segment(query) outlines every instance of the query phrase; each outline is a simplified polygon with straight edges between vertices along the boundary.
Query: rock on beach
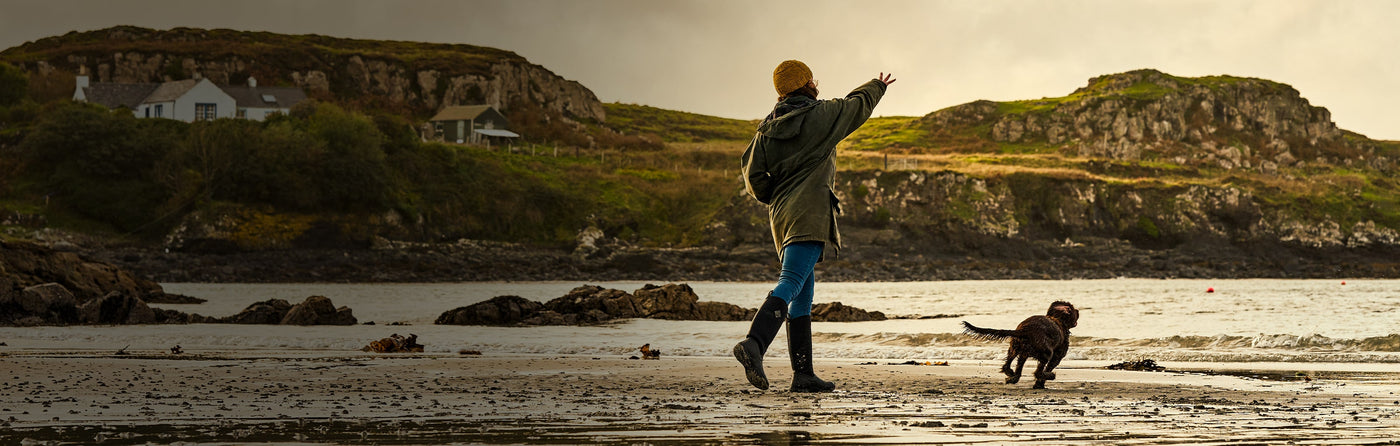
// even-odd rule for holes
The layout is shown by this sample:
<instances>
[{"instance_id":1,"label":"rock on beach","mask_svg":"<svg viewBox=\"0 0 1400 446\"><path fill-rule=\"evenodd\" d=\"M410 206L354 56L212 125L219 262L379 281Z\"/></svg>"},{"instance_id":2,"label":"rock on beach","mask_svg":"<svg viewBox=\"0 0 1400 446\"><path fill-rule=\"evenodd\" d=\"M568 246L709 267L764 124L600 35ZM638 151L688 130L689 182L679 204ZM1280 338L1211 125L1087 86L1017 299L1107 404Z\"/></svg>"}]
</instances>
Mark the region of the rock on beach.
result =
<instances>
[{"instance_id":1,"label":"rock on beach","mask_svg":"<svg viewBox=\"0 0 1400 446\"><path fill-rule=\"evenodd\" d=\"M707 321L746 321L752 318L756 310L724 302L701 301L689 284L673 284L659 285L648 284L631 293L620 290L591 285L577 287L563 296L541 303L516 296L498 296L486 301L450 310L441 314L434 323L442 325L500 325L505 326L526 325L575 325L605 323L620 319L637 318ZM872 321L885 320L886 316L880 312L870 312L838 303L815 305L813 312L815 321Z\"/></svg>"}]
</instances>

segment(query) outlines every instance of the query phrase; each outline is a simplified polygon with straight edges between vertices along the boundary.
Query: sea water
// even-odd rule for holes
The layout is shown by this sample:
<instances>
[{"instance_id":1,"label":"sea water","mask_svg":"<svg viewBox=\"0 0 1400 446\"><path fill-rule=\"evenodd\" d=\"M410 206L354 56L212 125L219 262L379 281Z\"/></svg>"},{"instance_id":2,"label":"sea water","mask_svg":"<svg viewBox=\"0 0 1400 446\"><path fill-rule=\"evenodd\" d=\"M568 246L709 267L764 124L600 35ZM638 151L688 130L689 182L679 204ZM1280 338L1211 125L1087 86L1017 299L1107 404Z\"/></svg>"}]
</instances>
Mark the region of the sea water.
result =
<instances>
[{"instance_id":1,"label":"sea water","mask_svg":"<svg viewBox=\"0 0 1400 446\"><path fill-rule=\"evenodd\" d=\"M1053 300L1069 301L1082 311L1068 359L1102 361L1153 359L1157 361L1242 362L1400 363L1400 280L1182 280L1120 279L1112 280L817 283L815 302L836 302L900 318L887 321L813 324L816 357L928 361L1001 358L1006 343L982 341L961 334L963 320L982 327L1011 329L1028 316L1043 314ZM369 342L394 334L416 334L428 352L447 353L473 349L488 354L565 354L625 357L635 354L644 343L666 355L725 356L746 331L749 323L632 319L594 326L500 327L433 325L442 312L502 295L514 295L541 302L560 297L583 282L526 282L518 283L376 284L164 284L166 291L209 299L205 304L153 306L213 316L233 315L252 303L279 297L295 304L308 296L321 295L352 309L362 325L313 327L217 324L0 328L0 340L12 350L166 350L178 343L186 352L313 353L357 352ZM751 308L759 306L772 285L767 283L689 282L701 300L727 302ZM590 284L632 292L646 282L602 282ZM769 354L785 355L784 335L780 333Z\"/></svg>"}]
</instances>

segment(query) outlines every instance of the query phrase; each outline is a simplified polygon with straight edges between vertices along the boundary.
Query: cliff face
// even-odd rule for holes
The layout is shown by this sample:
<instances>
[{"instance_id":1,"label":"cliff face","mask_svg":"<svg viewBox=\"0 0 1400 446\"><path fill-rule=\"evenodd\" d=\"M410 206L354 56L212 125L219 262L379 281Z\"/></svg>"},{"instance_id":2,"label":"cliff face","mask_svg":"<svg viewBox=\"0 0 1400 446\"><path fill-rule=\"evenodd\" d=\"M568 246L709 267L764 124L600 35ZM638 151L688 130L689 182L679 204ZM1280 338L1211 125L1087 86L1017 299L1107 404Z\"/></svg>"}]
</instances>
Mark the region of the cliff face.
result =
<instances>
[{"instance_id":1,"label":"cliff face","mask_svg":"<svg viewBox=\"0 0 1400 446\"><path fill-rule=\"evenodd\" d=\"M864 170L839 173L835 190L845 212L837 218L846 246L856 252L958 253L993 255L998 247L1046 244L1067 247L1089 240L1119 240L1141 250L1168 250L1184 246L1215 246L1224 251L1230 247L1263 246L1293 247L1307 250L1354 249L1392 249L1400 246L1400 232L1383 222L1361 217L1321 215L1295 211L1294 207L1275 204L1242 187L1195 185L1167 185L1145 186L1080 178L1060 178L1031 174L979 177L951 171L913 171L893 172ZM772 251L766 211L740 192L716 217L708 232L708 242L721 246L759 246Z\"/></svg>"},{"instance_id":2,"label":"cliff face","mask_svg":"<svg viewBox=\"0 0 1400 446\"><path fill-rule=\"evenodd\" d=\"M72 85L72 75L85 74L100 82L155 82L200 77L222 84L241 84L254 76L261 85L293 85L306 89L312 96L410 111L423 118L448 105L490 104L505 112L522 103L529 103L547 112L569 117L602 121L606 117L602 104L592 92L579 83L565 79L510 52L474 46L341 39L318 36L295 36L265 33L179 28L163 31L131 27L115 28L48 38L0 52L0 57L42 79L55 79L48 83Z\"/></svg>"},{"instance_id":3,"label":"cliff face","mask_svg":"<svg viewBox=\"0 0 1400 446\"><path fill-rule=\"evenodd\" d=\"M1393 247L1400 243L1400 232L1369 219L1318 218L1293 212L1290 207L1272 205L1245 188L1186 185L1148 187L1088 179L1058 178L1026 174L978 178L955 172L895 172L861 171L843 173L838 180L837 194L844 204L843 229L890 229L886 237L911 241L938 239L1048 241L1067 243L1090 237L1126 240L1143 249L1163 249L1191 243L1274 243L1311 248L1354 248Z\"/></svg>"}]
</instances>

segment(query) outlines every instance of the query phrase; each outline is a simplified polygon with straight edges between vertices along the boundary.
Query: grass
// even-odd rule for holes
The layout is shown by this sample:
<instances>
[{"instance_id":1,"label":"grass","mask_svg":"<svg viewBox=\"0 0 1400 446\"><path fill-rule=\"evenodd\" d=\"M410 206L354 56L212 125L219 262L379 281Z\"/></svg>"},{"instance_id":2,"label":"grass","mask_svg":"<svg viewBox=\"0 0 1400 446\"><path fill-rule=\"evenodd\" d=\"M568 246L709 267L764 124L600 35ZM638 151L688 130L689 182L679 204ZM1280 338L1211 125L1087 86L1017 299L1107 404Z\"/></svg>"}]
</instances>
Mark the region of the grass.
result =
<instances>
[{"instance_id":1,"label":"grass","mask_svg":"<svg viewBox=\"0 0 1400 446\"><path fill-rule=\"evenodd\" d=\"M662 140L670 143L711 141L716 140L747 141L753 137L758 122L724 118L664 109L642 105L615 103L606 103L604 107L606 115L605 126L624 133L636 135L653 135Z\"/></svg>"},{"instance_id":2,"label":"grass","mask_svg":"<svg viewBox=\"0 0 1400 446\"><path fill-rule=\"evenodd\" d=\"M915 126L917 117L897 116L895 117L877 117L868 119L865 124L846 138L838 148L844 150L867 151L880 151L893 148L906 148L915 146L923 137L924 131Z\"/></svg>"}]
</instances>

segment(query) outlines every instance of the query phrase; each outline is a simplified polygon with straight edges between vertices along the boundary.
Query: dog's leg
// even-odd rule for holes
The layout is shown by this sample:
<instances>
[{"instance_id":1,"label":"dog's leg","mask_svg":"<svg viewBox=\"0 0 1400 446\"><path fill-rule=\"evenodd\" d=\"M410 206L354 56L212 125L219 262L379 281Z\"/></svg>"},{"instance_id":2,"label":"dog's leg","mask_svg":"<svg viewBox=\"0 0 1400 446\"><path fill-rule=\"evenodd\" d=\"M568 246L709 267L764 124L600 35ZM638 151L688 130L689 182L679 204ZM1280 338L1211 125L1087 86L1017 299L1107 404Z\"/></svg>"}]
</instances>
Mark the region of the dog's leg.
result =
<instances>
[{"instance_id":1,"label":"dog's leg","mask_svg":"<svg viewBox=\"0 0 1400 446\"><path fill-rule=\"evenodd\" d=\"M1017 358L1017 363L1013 374L1008 375L1006 382L1008 384L1014 384L1018 383L1021 377L1024 365L1029 357L1026 355L1019 355Z\"/></svg>"},{"instance_id":2,"label":"dog's leg","mask_svg":"<svg viewBox=\"0 0 1400 446\"><path fill-rule=\"evenodd\" d=\"M1011 365L1016 356L1016 350L1013 345L1008 351L1006 360L1001 370L1003 374L1009 377L1015 376L1017 374L1012 370Z\"/></svg>"},{"instance_id":3,"label":"dog's leg","mask_svg":"<svg viewBox=\"0 0 1400 446\"><path fill-rule=\"evenodd\" d=\"M1041 358L1037 358L1038 363L1037 368L1034 374L1036 381L1032 388L1035 389L1045 389L1045 381L1048 379L1054 379L1053 374L1049 374L1048 378L1046 373L1047 366L1050 361Z\"/></svg>"},{"instance_id":4,"label":"dog's leg","mask_svg":"<svg viewBox=\"0 0 1400 446\"><path fill-rule=\"evenodd\" d=\"M1060 363L1068 351L1055 351L1043 374L1045 380L1056 380L1056 375L1053 371Z\"/></svg>"}]
</instances>

